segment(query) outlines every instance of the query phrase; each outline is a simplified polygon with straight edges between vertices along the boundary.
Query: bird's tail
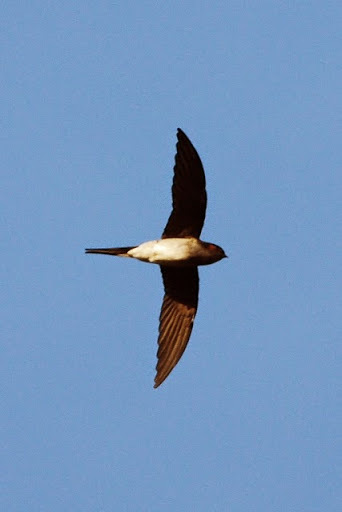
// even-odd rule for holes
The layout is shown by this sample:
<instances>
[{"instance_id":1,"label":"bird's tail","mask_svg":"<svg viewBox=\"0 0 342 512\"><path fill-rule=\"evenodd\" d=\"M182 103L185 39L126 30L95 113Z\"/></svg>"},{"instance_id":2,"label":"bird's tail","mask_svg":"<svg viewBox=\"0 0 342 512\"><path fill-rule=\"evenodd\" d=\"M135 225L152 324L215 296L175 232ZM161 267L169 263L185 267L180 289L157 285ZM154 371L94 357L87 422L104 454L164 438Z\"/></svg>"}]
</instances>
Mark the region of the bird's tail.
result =
<instances>
[{"instance_id":1,"label":"bird's tail","mask_svg":"<svg viewBox=\"0 0 342 512\"><path fill-rule=\"evenodd\" d=\"M85 249L86 254L101 254L117 256L125 257L129 257L130 256L126 253L130 250L136 247L137 246L129 246L131 247L110 248L95 248Z\"/></svg>"}]
</instances>

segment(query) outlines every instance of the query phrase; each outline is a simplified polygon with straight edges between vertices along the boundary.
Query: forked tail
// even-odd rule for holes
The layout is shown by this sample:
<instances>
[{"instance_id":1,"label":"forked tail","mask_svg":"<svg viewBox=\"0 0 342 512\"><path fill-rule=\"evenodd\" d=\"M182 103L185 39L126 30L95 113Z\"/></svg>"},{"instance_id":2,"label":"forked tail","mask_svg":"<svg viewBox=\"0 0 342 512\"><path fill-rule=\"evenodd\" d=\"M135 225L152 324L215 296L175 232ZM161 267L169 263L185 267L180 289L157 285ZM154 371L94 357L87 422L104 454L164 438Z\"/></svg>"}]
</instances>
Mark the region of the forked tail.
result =
<instances>
[{"instance_id":1,"label":"forked tail","mask_svg":"<svg viewBox=\"0 0 342 512\"><path fill-rule=\"evenodd\" d=\"M85 249L86 254L101 254L117 256L126 257L130 257L128 256L127 252L132 249L136 247L134 246L129 246L131 247L110 248L95 248Z\"/></svg>"}]
</instances>

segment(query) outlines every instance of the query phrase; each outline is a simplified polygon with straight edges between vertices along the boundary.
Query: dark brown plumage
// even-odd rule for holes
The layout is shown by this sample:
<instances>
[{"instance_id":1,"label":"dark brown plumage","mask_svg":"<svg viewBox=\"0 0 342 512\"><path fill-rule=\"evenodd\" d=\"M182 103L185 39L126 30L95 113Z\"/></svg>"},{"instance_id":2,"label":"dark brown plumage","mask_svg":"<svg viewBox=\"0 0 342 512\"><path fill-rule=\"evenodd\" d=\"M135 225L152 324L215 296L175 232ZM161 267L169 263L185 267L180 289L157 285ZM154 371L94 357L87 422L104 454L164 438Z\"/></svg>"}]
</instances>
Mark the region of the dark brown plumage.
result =
<instances>
[{"instance_id":1,"label":"dark brown plumage","mask_svg":"<svg viewBox=\"0 0 342 512\"><path fill-rule=\"evenodd\" d=\"M157 373L155 379L155 387L158 387L167 377L178 362L182 355L186 347L191 334L198 303L199 280L197 267L182 268L161 266L161 270L165 289L165 293L160 315L159 335L158 342L159 348L157 354L158 362L156 367Z\"/></svg>"},{"instance_id":2,"label":"dark brown plumage","mask_svg":"<svg viewBox=\"0 0 342 512\"><path fill-rule=\"evenodd\" d=\"M173 209L167 223L163 233L162 238L184 237L191 236L199 239L205 219L207 200L205 175L202 163L197 152L189 139L181 129L178 129L177 134L178 141L176 146L177 150L175 158L174 175L172 189L172 203Z\"/></svg>"},{"instance_id":3,"label":"dark brown plumage","mask_svg":"<svg viewBox=\"0 0 342 512\"><path fill-rule=\"evenodd\" d=\"M188 138L182 130L178 129L172 193L172 211L160 240L148 241L137 246L97 249L86 249L86 253L105 254L135 258L147 262L160 264L165 292L159 319L159 330L156 374L154 388L158 387L168 376L180 359L189 341L198 304L199 284L198 265L207 265L218 261L226 256L222 248L212 243L203 242L199 239L205 219L207 200L205 174L199 155Z\"/></svg>"},{"instance_id":4,"label":"dark brown plumage","mask_svg":"<svg viewBox=\"0 0 342 512\"><path fill-rule=\"evenodd\" d=\"M158 342L159 348L157 354L158 362L156 368L155 387L159 386L166 378L179 361L188 343L191 333L195 316L197 311L199 287L198 267L171 267L161 266L165 293L160 315L159 335ZM173 208L163 233L162 238L194 237L199 238L204 223L207 203L206 184L203 166L199 156L189 139L182 130L178 129L173 181L172 190L172 204Z\"/></svg>"}]
</instances>

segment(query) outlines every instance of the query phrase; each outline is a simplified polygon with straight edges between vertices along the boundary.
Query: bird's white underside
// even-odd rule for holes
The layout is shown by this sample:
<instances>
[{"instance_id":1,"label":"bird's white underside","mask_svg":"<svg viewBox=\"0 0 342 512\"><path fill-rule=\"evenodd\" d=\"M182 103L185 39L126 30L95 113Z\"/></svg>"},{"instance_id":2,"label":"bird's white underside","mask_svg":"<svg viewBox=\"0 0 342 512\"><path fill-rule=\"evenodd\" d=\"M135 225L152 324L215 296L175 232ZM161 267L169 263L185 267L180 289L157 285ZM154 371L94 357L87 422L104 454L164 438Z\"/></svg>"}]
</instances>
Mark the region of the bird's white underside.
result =
<instances>
[{"instance_id":1,"label":"bird's white underside","mask_svg":"<svg viewBox=\"0 0 342 512\"><path fill-rule=\"evenodd\" d=\"M146 262L162 265L172 265L199 256L201 250L203 250L199 241L195 238L168 238L164 239L145 242L127 252L127 256Z\"/></svg>"}]
</instances>

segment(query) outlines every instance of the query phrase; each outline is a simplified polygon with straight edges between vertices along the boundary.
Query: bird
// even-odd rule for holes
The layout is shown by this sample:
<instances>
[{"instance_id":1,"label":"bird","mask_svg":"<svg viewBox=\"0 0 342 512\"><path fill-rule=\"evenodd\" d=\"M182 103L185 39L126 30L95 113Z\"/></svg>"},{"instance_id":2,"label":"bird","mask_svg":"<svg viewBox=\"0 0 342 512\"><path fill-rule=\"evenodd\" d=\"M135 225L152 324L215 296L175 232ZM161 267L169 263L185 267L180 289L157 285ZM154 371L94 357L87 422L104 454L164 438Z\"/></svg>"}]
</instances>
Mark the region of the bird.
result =
<instances>
[{"instance_id":1,"label":"bird","mask_svg":"<svg viewBox=\"0 0 342 512\"><path fill-rule=\"evenodd\" d=\"M223 249L218 245L200 240L200 236L206 215L207 199L205 173L200 157L187 135L178 127L172 190L172 210L162 235L161 239L144 242L136 246L108 248L93 248L85 249L86 254L102 254L137 259L143 262L156 264L160 266L164 288L164 295L159 320L159 329L156 374L153 388L159 387L169 375L181 358L190 338L198 306L199 286L198 266L213 264L227 257Z\"/></svg>"}]
</instances>

